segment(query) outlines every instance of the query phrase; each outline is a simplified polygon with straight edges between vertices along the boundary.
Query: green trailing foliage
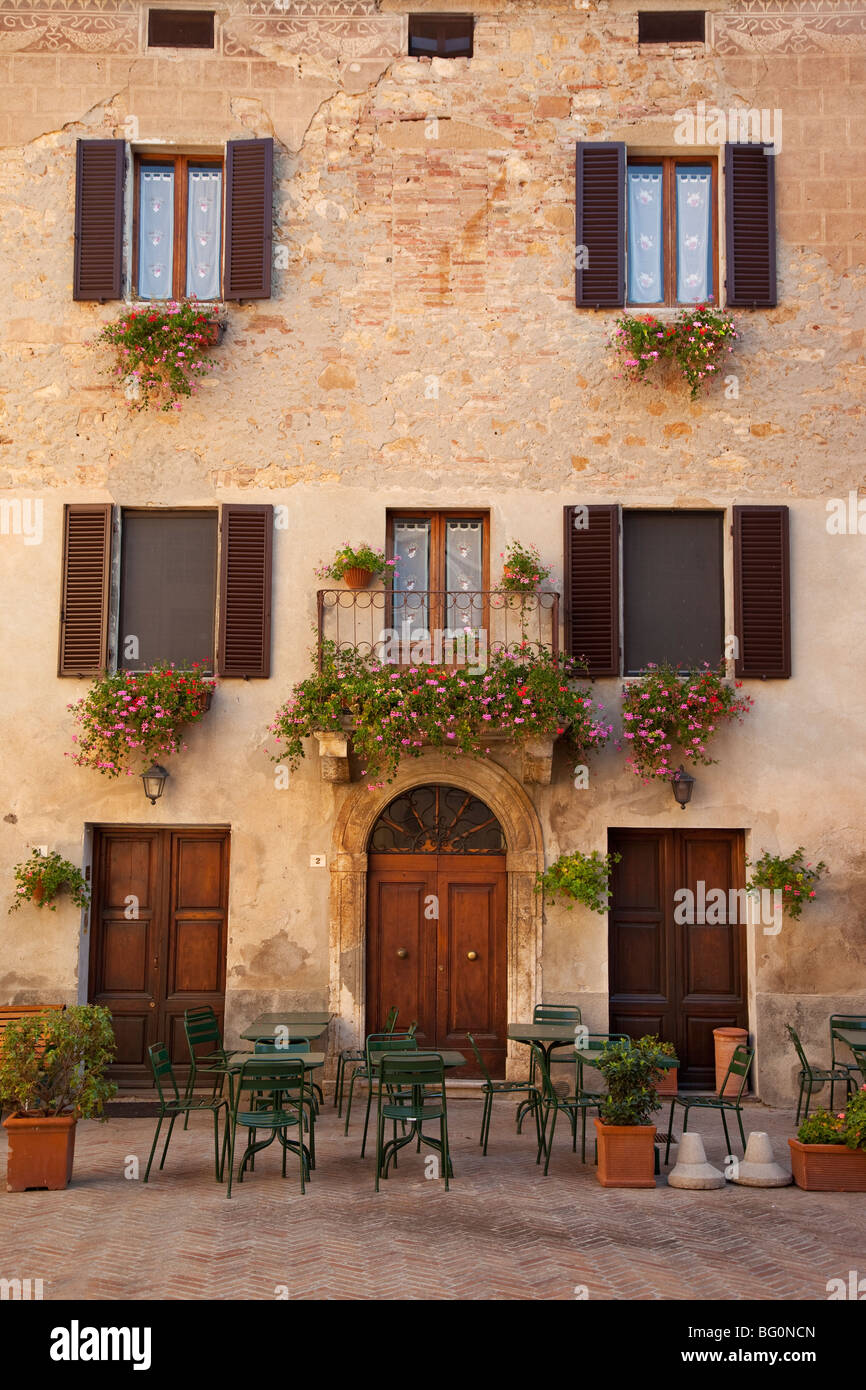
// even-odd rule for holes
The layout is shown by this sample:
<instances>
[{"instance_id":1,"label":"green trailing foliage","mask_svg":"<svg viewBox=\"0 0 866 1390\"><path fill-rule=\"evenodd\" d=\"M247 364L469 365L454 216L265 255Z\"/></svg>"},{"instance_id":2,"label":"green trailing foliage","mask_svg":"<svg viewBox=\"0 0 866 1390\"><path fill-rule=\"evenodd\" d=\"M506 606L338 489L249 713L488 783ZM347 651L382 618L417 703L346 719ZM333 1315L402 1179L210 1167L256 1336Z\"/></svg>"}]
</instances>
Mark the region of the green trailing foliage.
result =
<instances>
[{"instance_id":1,"label":"green trailing foliage","mask_svg":"<svg viewBox=\"0 0 866 1390\"><path fill-rule=\"evenodd\" d=\"M654 314L625 315L618 318L609 346L617 361L622 379L634 382L644 381L648 374L666 362L672 362L689 387L692 400L715 379L721 376L725 357L733 350L733 344L740 336L729 313L712 306L698 305L693 308L684 308L673 322L658 319Z\"/></svg>"},{"instance_id":2,"label":"green trailing foliage","mask_svg":"<svg viewBox=\"0 0 866 1390\"><path fill-rule=\"evenodd\" d=\"M764 851L759 859L750 865L752 872L746 886L750 892L765 889L782 892L782 906L792 919L799 919L804 906L815 899L819 881L828 868L824 861L805 862L805 849L801 845L789 856L783 857Z\"/></svg>"},{"instance_id":3,"label":"green trailing foliage","mask_svg":"<svg viewBox=\"0 0 866 1390\"><path fill-rule=\"evenodd\" d=\"M536 875L537 886L551 902L562 897L568 910L573 910L573 902L579 902L593 911L602 914L608 910L610 877L614 865L620 861L621 855L616 852L603 855L596 851L587 854L577 851L568 855L562 855L542 873Z\"/></svg>"},{"instance_id":4,"label":"green trailing foliage","mask_svg":"<svg viewBox=\"0 0 866 1390\"><path fill-rule=\"evenodd\" d=\"M55 899L61 891L68 891L74 904L83 908L87 906L90 898L90 892L84 877L76 866L53 851L45 856L35 849L28 859L16 865L13 871L15 882L15 898L9 912L17 911L25 902L33 902L40 908L47 907L52 911L56 911Z\"/></svg>"},{"instance_id":5,"label":"green trailing foliage","mask_svg":"<svg viewBox=\"0 0 866 1390\"><path fill-rule=\"evenodd\" d=\"M202 676L198 663L187 669L161 665L144 672L120 671L95 678L83 699L67 706L73 713L80 732L71 736L77 747L75 754L68 754L77 765L93 768L110 777L140 773L150 762L177 752L186 747L182 740L184 727L201 721L216 683Z\"/></svg>"},{"instance_id":6,"label":"green trailing foliage","mask_svg":"<svg viewBox=\"0 0 866 1390\"><path fill-rule=\"evenodd\" d=\"M118 319L104 326L96 338L96 345L113 349L115 363L107 370L123 384L130 407L137 412L157 406L163 411L180 410L183 400L195 393L199 381L213 371L215 364L208 358L218 323L216 310L211 306L201 306L192 300L155 302L143 308L130 308Z\"/></svg>"}]
</instances>

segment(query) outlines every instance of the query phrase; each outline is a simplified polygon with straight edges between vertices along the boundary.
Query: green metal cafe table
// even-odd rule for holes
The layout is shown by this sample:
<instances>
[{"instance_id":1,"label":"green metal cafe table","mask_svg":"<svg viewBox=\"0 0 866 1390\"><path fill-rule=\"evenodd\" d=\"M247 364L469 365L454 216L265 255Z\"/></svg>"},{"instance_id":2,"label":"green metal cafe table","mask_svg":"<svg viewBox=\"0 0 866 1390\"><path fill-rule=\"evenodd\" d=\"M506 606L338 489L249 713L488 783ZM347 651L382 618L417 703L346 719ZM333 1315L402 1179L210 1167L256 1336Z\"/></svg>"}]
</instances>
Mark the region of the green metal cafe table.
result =
<instances>
[{"instance_id":1,"label":"green metal cafe table","mask_svg":"<svg viewBox=\"0 0 866 1390\"><path fill-rule=\"evenodd\" d=\"M330 1013L319 1012L287 1011L275 1013L263 1013L256 1017L240 1034L243 1039L254 1042L262 1041L273 1042L280 1038L289 1042L306 1038L311 1040L319 1037L327 1030L331 1017Z\"/></svg>"},{"instance_id":2,"label":"green metal cafe table","mask_svg":"<svg viewBox=\"0 0 866 1390\"><path fill-rule=\"evenodd\" d=\"M534 1043L541 1049L548 1067L550 1066L551 1054L554 1049L569 1044L574 1046L581 1031L586 1032L585 1025L574 1023L509 1023L507 1033L509 1039L527 1044Z\"/></svg>"},{"instance_id":3,"label":"green metal cafe table","mask_svg":"<svg viewBox=\"0 0 866 1390\"><path fill-rule=\"evenodd\" d=\"M386 1170L396 1153L415 1139L438 1152L440 1151L439 1141L424 1135L423 1131L418 1129L417 1121L413 1120L407 1133L398 1138L387 1141L384 1147L382 1157L384 1161L387 1155ZM463 1053L456 1050L419 1047L417 1053L413 1051L399 1051L399 1055L406 1058L409 1065L416 1056L435 1055L441 1057L445 1071L464 1066L467 1060ZM373 1054L372 1065L374 1071L378 1071L382 1056L388 1055L385 1051ZM413 1105L419 1105L421 1087L413 1087Z\"/></svg>"},{"instance_id":4,"label":"green metal cafe table","mask_svg":"<svg viewBox=\"0 0 866 1390\"><path fill-rule=\"evenodd\" d=\"M854 1057L855 1064L859 1067L864 1080L866 1082L866 1030L859 1028L833 1027L832 1031L833 1037L847 1046L851 1051Z\"/></svg>"}]
</instances>

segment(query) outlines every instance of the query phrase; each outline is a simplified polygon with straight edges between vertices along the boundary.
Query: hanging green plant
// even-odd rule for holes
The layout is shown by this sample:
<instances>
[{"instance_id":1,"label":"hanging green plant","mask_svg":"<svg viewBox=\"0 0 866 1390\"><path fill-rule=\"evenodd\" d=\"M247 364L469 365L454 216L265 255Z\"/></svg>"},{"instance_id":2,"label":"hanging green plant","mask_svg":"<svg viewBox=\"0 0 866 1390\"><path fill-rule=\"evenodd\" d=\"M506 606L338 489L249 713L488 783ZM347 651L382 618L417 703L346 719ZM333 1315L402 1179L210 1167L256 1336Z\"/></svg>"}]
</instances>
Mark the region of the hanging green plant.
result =
<instances>
[{"instance_id":1,"label":"hanging green plant","mask_svg":"<svg viewBox=\"0 0 866 1390\"><path fill-rule=\"evenodd\" d=\"M357 572L365 574L369 577L382 576L385 582L390 582L395 576L396 559L387 559L382 549L375 549L365 542L355 547L351 546L347 543L340 547L331 561L320 564L315 570L317 577L339 581L348 577L353 578Z\"/></svg>"},{"instance_id":2,"label":"hanging green plant","mask_svg":"<svg viewBox=\"0 0 866 1390\"><path fill-rule=\"evenodd\" d=\"M673 322L660 320L653 314L618 317L609 346L618 364L620 378L633 382L642 381L662 363L672 362L688 385L693 400L721 374L725 356L733 351L733 344L740 336L729 313L713 306L700 305L684 309Z\"/></svg>"},{"instance_id":3,"label":"hanging green plant","mask_svg":"<svg viewBox=\"0 0 866 1390\"><path fill-rule=\"evenodd\" d=\"M597 850L587 854L577 851L568 855L562 855L543 872L536 875L537 887L550 902L562 897L569 912L573 909L573 902L579 902L593 911L602 914L608 910L610 877L614 865L620 861L621 855L615 851L602 856Z\"/></svg>"},{"instance_id":4,"label":"hanging green plant","mask_svg":"<svg viewBox=\"0 0 866 1390\"><path fill-rule=\"evenodd\" d=\"M145 672L121 671L95 679L83 699L68 705L81 732L72 736L78 751L68 754L77 765L93 768L110 777L139 774L148 763L186 748L182 740L184 727L199 722L210 705L215 683L201 675L199 662L185 669L162 665Z\"/></svg>"},{"instance_id":5,"label":"hanging green plant","mask_svg":"<svg viewBox=\"0 0 866 1390\"><path fill-rule=\"evenodd\" d=\"M786 858L764 851L759 859L750 865L752 872L746 886L748 891L758 891L764 889L782 892L782 907L792 919L799 919L804 906L816 898L817 885L828 867L823 860L813 864L804 861L805 849L801 846Z\"/></svg>"},{"instance_id":6,"label":"hanging green plant","mask_svg":"<svg viewBox=\"0 0 866 1390\"><path fill-rule=\"evenodd\" d=\"M304 741L317 732L341 731L351 725L353 745L372 787L393 779L403 757L418 757L426 744L454 754L483 754L490 751L485 743L492 732L505 733L516 741L565 735L584 753L602 747L612 732L590 690L576 686L548 652L500 652L491 658L485 671L470 675L465 668L444 668L425 664L398 668L379 664L352 651L338 651L332 642L323 643L322 671L297 684L270 727L281 747L272 757L296 769L304 755Z\"/></svg>"},{"instance_id":7,"label":"hanging green plant","mask_svg":"<svg viewBox=\"0 0 866 1390\"><path fill-rule=\"evenodd\" d=\"M500 587L504 591L523 593L531 593L550 580L552 568L542 562L538 549L533 545L525 546L518 541L511 541L500 556L503 561L503 566Z\"/></svg>"},{"instance_id":8,"label":"hanging green plant","mask_svg":"<svg viewBox=\"0 0 866 1390\"><path fill-rule=\"evenodd\" d=\"M95 345L114 349L114 363L107 370L123 385L126 398L132 410L141 411L157 406L163 411L180 410L183 399L195 393L199 381L215 369L208 351L218 340L221 327L215 306L200 306L192 299L151 304L144 308L130 309L115 321L104 326L95 340Z\"/></svg>"},{"instance_id":9,"label":"hanging green plant","mask_svg":"<svg viewBox=\"0 0 866 1390\"><path fill-rule=\"evenodd\" d=\"M14 866L15 898L9 912L17 911L25 902L32 902L40 908L46 907L56 912L55 899L61 891L68 891L74 904L82 908L88 905L90 898L90 890L82 874L72 863L53 851L43 856L39 850L34 850L28 858Z\"/></svg>"},{"instance_id":10,"label":"hanging green plant","mask_svg":"<svg viewBox=\"0 0 866 1390\"><path fill-rule=\"evenodd\" d=\"M734 719L742 719L753 703L751 697L736 694L742 683L736 681L733 687L707 666L682 678L670 665L651 665L645 675L628 683L623 689L623 740L628 749L627 766L647 783L653 778L670 780L677 774L671 754L674 745L679 746L681 758L708 766L717 761L709 756L707 745L722 725Z\"/></svg>"}]
</instances>

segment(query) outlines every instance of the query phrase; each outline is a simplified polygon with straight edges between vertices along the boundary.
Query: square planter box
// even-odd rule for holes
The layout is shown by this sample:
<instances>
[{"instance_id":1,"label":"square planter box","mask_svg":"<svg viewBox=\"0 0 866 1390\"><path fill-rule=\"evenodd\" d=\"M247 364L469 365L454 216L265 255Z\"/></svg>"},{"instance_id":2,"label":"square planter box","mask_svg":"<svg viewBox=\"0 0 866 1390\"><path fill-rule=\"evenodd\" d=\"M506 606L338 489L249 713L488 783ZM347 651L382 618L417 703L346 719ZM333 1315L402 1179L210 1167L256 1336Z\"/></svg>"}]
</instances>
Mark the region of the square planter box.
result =
<instances>
[{"instance_id":1,"label":"square planter box","mask_svg":"<svg viewBox=\"0 0 866 1390\"><path fill-rule=\"evenodd\" d=\"M630 1126L607 1125L595 1117L594 1122L597 1133L598 1160L597 1177L600 1184L606 1187L635 1188L655 1188L655 1145L656 1125Z\"/></svg>"},{"instance_id":2,"label":"square planter box","mask_svg":"<svg viewBox=\"0 0 866 1390\"><path fill-rule=\"evenodd\" d=\"M813 1145L805 1144L794 1138L789 1138L794 1180L798 1187L811 1191L866 1192L866 1150L850 1150L846 1145L824 1144Z\"/></svg>"},{"instance_id":3,"label":"square planter box","mask_svg":"<svg viewBox=\"0 0 866 1390\"><path fill-rule=\"evenodd\" d=\"M39 1119L9 1117L3 1123L8 1139L6 1187L9 1192L18 1192L34 1189L63 1190L67 1187L72 1175L74 1152L76 1118L70 1114L56 1117Z\"/></svg>"},{"instance_id":4,"label":"square planter box","mask_svg":"<svg viewBox=\"0 0 866 1390\"><path fill-rule=\"evenodd\" d=\"M678 1094L678 1067L670 1067L662 1070L657 1074L656 1087L657 1094L660 1096L673 1096Z\"/></svg>"}]
</instances>

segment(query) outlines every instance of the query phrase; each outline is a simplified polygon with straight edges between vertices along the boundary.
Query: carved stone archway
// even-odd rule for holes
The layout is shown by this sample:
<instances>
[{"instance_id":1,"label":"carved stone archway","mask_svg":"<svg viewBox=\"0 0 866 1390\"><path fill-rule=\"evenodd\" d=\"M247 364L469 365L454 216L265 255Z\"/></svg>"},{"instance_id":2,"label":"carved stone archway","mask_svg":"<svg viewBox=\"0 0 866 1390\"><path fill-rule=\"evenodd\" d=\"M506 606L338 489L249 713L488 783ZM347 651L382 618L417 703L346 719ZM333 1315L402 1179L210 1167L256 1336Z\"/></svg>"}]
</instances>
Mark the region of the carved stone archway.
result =
<instances>
[{"instance_id":1,"label":"carved stone archway","mask_svg":"<svg viewBox=\"0 0 866 1390\"><path fill-rule=\"evenodd\" d=\"M331 1033L333 1051L361 1045L366 1034L366 925L368 840L381 811L400 793L416 786L438 782L460 787L483 801L498 819L506 838L507 898L507 1010L509 1019L529 1018L541 991L542 895L535 892L536 873L544 868L542 831L537 812L522 785L498 763L476 759L457 759L432 751L403 764L393 782L378 790L355 786L344 798L335 821L332 844L330 904L330 1010L335 1020ZM508 1043L508 1070L518 1054L519 1045Z\"/></svg>"}]
</instances>

